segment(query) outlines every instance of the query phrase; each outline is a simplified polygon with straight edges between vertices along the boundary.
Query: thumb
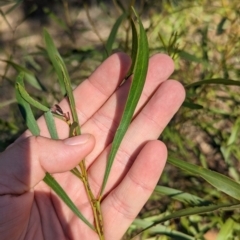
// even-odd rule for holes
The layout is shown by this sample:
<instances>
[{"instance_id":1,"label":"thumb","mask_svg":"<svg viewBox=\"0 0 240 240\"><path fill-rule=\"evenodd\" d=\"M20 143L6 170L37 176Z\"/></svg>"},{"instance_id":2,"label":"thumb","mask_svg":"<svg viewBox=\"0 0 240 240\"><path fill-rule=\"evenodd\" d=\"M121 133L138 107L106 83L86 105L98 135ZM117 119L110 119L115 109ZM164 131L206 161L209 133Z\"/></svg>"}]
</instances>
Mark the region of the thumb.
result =
<instances>
[{"instance_id":1,"label":"thumb","mask_svg":"<svg viewBox=\"0 0 240 240\"><path fill-rule=\"evenodd\" d=\"M0 154L0 195L5 194L22 194L40 182L45 176L46 172L53 173L61 173L72 169L93 150L95 141L93 136L89 134L82 134L82 135L62 140L55 140L38 136L38 137L31 136L21 141L16 142Z\"/></svg>"}]
</instances>

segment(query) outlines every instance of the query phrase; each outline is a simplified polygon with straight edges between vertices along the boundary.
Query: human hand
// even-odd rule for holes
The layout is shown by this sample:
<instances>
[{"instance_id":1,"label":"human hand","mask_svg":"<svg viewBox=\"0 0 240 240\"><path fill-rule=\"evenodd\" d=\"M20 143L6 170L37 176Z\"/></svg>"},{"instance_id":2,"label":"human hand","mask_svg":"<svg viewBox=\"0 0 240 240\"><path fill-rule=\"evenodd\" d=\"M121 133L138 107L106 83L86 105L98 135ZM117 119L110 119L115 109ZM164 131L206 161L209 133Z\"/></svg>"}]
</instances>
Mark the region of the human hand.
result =
<instances>
[{"instance_id":1,"label":"human hand","mask_svg":"<svg viewBox=\"0 0 240 240\"><path fill-rule=\"evenodd\" d=\"M0 155L0 233L1 239L38 239L50 240L55 239L98 239L97 234L90 229L78 218L72 212L42 180L47 172L51 173L78 207L85 217L93 221L92 211L87 198L84 188L78 178L68 171L74 167L85 157L88 170L89 181L93 192L97 195L100 189L106 164L107 157L113 137L119 123L130 84L129 80L119 87L122 80L127 73L130 65L130 58L122 52L111 56L85 81L74 90L77 111L83 135L68 139L68 128L65 123L56 119L57 128L61 140L49 140L48 130L42 117L38 121L41 131L41 137L32 137L28 130L13 144ZM150 196L159 179L165 164L167 156L167 151L165 145L157 139L170 120L182 103L185 95L183 87L179 82L172 80L167 80L174 68L172 60L168 56L161 54L156 54L150 60L146 83L133 120L123 140L114 162L101 205L103 215L105 240L120 239ZM59 104L65 113L70 110L66 98Z\"/></svg>"}]
</instances>

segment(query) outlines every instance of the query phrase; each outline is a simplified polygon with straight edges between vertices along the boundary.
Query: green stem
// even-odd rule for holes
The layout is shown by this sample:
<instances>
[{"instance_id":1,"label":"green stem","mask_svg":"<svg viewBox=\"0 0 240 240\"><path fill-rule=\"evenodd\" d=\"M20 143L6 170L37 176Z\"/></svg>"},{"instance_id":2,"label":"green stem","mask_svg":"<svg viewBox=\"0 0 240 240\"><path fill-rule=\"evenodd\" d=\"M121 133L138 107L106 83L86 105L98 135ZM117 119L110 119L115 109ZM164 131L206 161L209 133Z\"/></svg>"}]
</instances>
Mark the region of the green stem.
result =
<instances>
[{"instance_id":1,"label":"green stem","mask_svg":"<svg viewBox=\"0 0 240 240\"><path fill-rule=\"evenodd\" d=\"M93 213L96 230L100 240L104 240L103 223L103 219L101 210L100 199L96 199L92 192L89 183L86 169L85 162L84 160L79 163L82 173L82 177L81 179L83 183L89 199Z\"/></svg>"}]
</instances>

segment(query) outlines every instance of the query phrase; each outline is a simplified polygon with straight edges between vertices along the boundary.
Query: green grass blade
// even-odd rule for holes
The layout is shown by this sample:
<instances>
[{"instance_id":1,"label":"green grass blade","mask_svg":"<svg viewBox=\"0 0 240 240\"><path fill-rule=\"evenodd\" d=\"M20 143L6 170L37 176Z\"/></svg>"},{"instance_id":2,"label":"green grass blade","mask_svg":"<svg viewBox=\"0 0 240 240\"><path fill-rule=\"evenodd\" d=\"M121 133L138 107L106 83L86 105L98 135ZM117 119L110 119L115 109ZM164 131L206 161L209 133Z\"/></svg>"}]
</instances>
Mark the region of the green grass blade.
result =
<instances>
[{"instance_id":1,"label":"green grass blade","mask_svg":"<svg viewBox=\"0 0 240 240\"><path fill-rule=\"evenodd\" d=\"M136 14L139 28L139 33L137 43L133 41L133 45L137 44L138 46L137 50L136 59L133 69L133 77L127 100L121 120L113 140L112 146L109 154L106 168L100 195L102 195L108 179L113 162L119 147L124 136L130 123L143 89L146 77L148 66L148 60L149 56L148 47L148 43L146 34L140 19Z\"/></svg>"},{"instance_id":2,"label":"green grass blade","mask_svg":"<svg viewBox=\"0 0 240 240\"><path fill-rule=\"evenodd\" d=\"M15 89L15 93L19 108L22 115L28 128L32 133L33 135L37 136L40 134L40 130L38 125L34 116L31 108L29 103L24 99L19 91L19 89L17 86ZM20 86L24 87L24 81L23 83L24 73L20 73L17 78L16 82L16 86L22 85Z\"/></svg>"},{"instance_id":3,"label":"green grass blade","mask_svg":"<svg viewBox=\"0 0 240 240\"><path fill-rule=\"evenodd\" d=\"M216 35L220 35L224 33L225 32L224 25L227 21L229 19L226 17L222 17L222 18L218 25L217 26Z\"/></svg>"},{"instance_id":4,"label":"green grass blade","mask_svg":"<svg viewBox=\"0 0 240 240\"><path fill-rule=\"evenodd\" d=\"M226 79L218 78L214 78L216 79L208 79L196 82L193 83L186 86L184 87L187 89L194 87L201 86L199 85L212 84L221 84L225 85L240 86L240 81L236 80Z\"/></svg>"},{"instance_id":5,"label":"green grass blade","mask_svg":"<svg viewBox=\"0 0 240 240\"><path fill-rule=\"evenodd\" d=\"M190 62L203 63L204 61L203 59L199 58L194 55L191 54L187 52L182 50L183 51L181 51L178 53L180 57L181 58Z\"/></svg>"},{"instance_id":6,"label":"green grass blade","mask_svg":"<svg viewBox=\"0 0 240 240\"><path fill-rule=\"evenodd\" d=\"M14 3L13 0L2 0L0 3L0 7L2 7L6 5L13 4Z\"/></svg>"},{"instance_id":7,"label":"green grass blade","mask_svg":"<svg viewBox=\"0 0 240 240\"><path fill-rule=\"evenodd\" d=\"M239 206L239 204L227 203L222 203L224 204L213 205L207 206L193 207L182 209L180 210L163 217L155 222L154 224L158 224L172 219L179 218L185 216L189 216L199 214L204 214L215 211L220 210L224 210L225 208L228 212L229 209L227 208L235 206L238 208Z\"/></svg>"},{"instance_id":8,"label":"green grass blade","mask_svg":"<svg viewBox=\"0 0 240 240\"><path fill-rule=\"evenodd\" d=\"M200 197L187 193L180 190L175 189L163 186L156 186L154 192L158 193L162 195L168 196L175 200L188 204L190 204L195 206L199 206L208 205L212 203Z\"/></svg>"},{"instance_id":9,"label":"green grass blade","mask_svg":"<svg viewBox=\"0 0 240 240\"><path fill-rule=\"evenodd\" d=\"M230 136L228 140L227 141L227 146L228 146L235 143L237 140L239 136L240 128L240 118L237 118L237 119L234 124L232 128Z\"/></svg>"},{"instance_id":10,"label":"green grass blade","mask_svg":"<svg viewBox=\"0 0 240 240\"><path fill-rule=\"evenodd\" d=\"M47 8L47 7L43 9L44 13L57 24L64 30L68 31L69 33L69 29L67 25L63 19L58 17L52 10L51 8Z\"/></svg>"},{"instance_id":11,"label":"green grass blade","mask_svg":"<svg viewBox=\"0 0 240 240\"><path fill-rule=\"evenodd\" d=\"M226 222L221 226L221 228L220 232L219 232L217 237L216 240L222 240L231 239L235 239L230 237L233 237L234 226L235 224L234 220L232 218L228 218Z\"/></svg>"},{"instance_id":12,"label":"green grass blade","mask_svg":"<svg viewBox=\"0 0 240 240\"><path fill-rule=\"evenodd\" d=\"M127 16L127 15L128 14L124 13L118 17L114 25L113 26L106 43L106 50L107 54L105 54L104 59L111 54L114 41L115 41L118 30L122 22Z\"/></svg>"},{"instance_id":13,"label":"green grass blade","mask_svg":"<svg viewBox=\"0 0 240 240\"><path fill-rule=\"evenodd\" d=\"M170 157L169 156L168 161L169 163L181 169L189 172L194 175L198 176L204 179L214 187L220 191L221 191L230 196L238 200L240 200L240 184L236 182L228 177L217 172L209 170L199 166L194 165L184 161Z\"/></svg>"},{"instance_id":14,"label":"green grass blade","mask_svg":"<svg viewBox=\"0 0 240 240\"><path fill-rule=\"evenodd\" d=\"M45 111L44 115L48 130L52 139L59 139L58 136L58 135L54 119L52 112L50 110L46 112Z\"/></svg>"},{"instance_id":15,"label":"green grass blade","mask_svg":"<svg viewBox=\"0 0 240 240\"><path fill-rule=\"evenodd\" d=\"M122 2L120 1L122 0L117 0L115 1L117 5L121 10L122 12L126 12L126 10Z\"/></svg>"},{"instance_id":16,"label":"green grass blade","mask_svg":"<svg viewBox=\"0 0 240 240\"><path fill-rule=\"evenodd\" d=\"M162 235L160 236L165 235L171 238L169 239L186 240L196 240L196 238L186 234L179 231L173 230L172 228L157 224L159 225L152 227L151 228L148 233L152 235L160 234ZM153 224L153 221L152 221L148 219L142 219L136 218L138 219L135 219L132 225L138 227L138 229L141 229L146 228ZM134 237L129 240L136 240L136 236L134 236Z\"/></svg>"},{"instance_id":17,"label":"green grass blade","mask_svg":"<svg viewBox=\"0 0 240 240\"><path fill-rule=\"evenodd\" d=\"M47 52L50 59L52 63L58 77L59 82L62 93L64 96L66 93L65 87L64 85L64 81L61 68L58 62L56 58L57 55L60 59L61 58L59 53L53 41L53 40L50 35L46 29L44 29L44 38Z\"/></svg>"},{"instance_id":18,"label":"green grass blade","mask_svg":"<svg viewBox=\"0 0 240 240\"><path fill-rule=\"evenodd\" d=\"M0 109L10 105L11 104L16 102L16 100L14 97L13 99L5 100L7 101L2 101L0 104Z\"/></svg>"},{"instance_id":19,"label":"green grass blade","mask_svg":"<svg viewBox=\"0 0 240 240\"><path fill-rule=\"evenodd\" d=\"M15 4L8 9L5 13L6 15L10 13L20 6L24 0L15 0L14 2ZM13 4L13 1L12 2Z\"/></svg>"},{"instance_id":20,"label":"green grass blade","mask_svg":"<svg viewBox=\"0 0 240 240\"><path fill-rule=\"evenodd\" d=\"M49 109L49 108L45 106L31 97L27 92L24 87L24 86L17 82L16 83L16 87L18 91L24 100L26 101L33 106L45 112L50 110Z\"/></svg>"},{"instance_id":21,"label":"green grass blade","mask_svg":"<svg viewBox=\"0 0 240 240\"><path fill-rule=\"evenodd\" d=\"M198 104L193 103L185 101L184 102L182 105L183 106L189 108L189 109L198 110L203 108L204 107Z\"/></svg>"},{"instance_id":22,"label":"green grass blade","mask_svg":"<svg viewBox=\"0 0 240 240\"><path fill-rule=\"evenodd\" d=\"M224 211L224 210L228 211L230 207L239 207L239 204L227 203L223 203L225 204L211 205L209 206L193 207L180 210L167 215L168 216L162 216L151 225L143 229L139 234L153 227L166 221L182 217L194 215L199 214L204 214L215 211L220 210Z\"/></svg>"},{"instance_id":23,"label":"green grass blade","mask_svg":"<svg viewBox=\"0 0 240 240\"><path fill-rule=\"evenodd\" d=\"M54 191L64 202L83 222L93 230L95 231L95 230L94 226L90 223L89 222L81 213L76 206L68 196L66 193L54 178L48 173L47 172L43 180L50 188L54 190Z\"/></svg>"}]
</instances>

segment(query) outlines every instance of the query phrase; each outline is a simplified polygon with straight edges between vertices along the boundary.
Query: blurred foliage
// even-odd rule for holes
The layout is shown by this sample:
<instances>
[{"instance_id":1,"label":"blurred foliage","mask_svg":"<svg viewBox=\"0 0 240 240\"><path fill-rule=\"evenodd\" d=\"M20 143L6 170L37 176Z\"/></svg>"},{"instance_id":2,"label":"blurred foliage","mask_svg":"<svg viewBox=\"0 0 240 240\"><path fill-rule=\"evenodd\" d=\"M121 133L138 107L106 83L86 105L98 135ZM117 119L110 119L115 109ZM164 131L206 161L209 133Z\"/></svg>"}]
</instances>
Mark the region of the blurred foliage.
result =
<instances>
[{"instance_id":1,"label":"blurred foliage","mask_svg":"<svg viewBox=\"0 0 240 240\"><path fill-rule=\"evenodd\" d=\"M152 1L148 0L130 1L113 0L109 1L86 1L68 0L42 1L2 0L0 4L0 72L1 76L0 83L1 94L0 99L0 151L4 150L25 128L16 106L13 87L18 70L25 71L27 75L28 88L35 98L44 103L51 105L59 101L61 95L53 69L48 60L42 38L42 28L46 27L51 33L55 40L67 66L74 86L78 85L82 81L99 65L106 55L105 45L111 30L118 17L129 9L130 2L135 5L141 15L148 35L151 55L157 52L164 52L171 55L175 62L175 71L171 78L177 79L185 86L187 94L186 101L160 137L167 145L170 156L213 170L228 176L239 183L240 179L240 140L239 136L240 128L240 90L239 85L240 79L240 4L238 0L197 0L193 1L183 0L172 0ZM191 215L169 220L141 233L138 239L207 239L209 233L217 235L214 239L238 239L240 226L239 208L229 208L198 215ZM199 197L205 202L215 204L226 203L235 205L238 201L219 191L199 177L168 164L159 182L160 185ZM138 216L124 238L129 239L141 229L145 228L164 216L196 205L176 199L170 194L156 191ZM130 52L131 32L128 20L124 19L119 28L114 42L110 41L113 45L113 51L120 51ZM40 112L34 112L38 116Z\"/></svg>"}]
</instances>

